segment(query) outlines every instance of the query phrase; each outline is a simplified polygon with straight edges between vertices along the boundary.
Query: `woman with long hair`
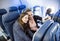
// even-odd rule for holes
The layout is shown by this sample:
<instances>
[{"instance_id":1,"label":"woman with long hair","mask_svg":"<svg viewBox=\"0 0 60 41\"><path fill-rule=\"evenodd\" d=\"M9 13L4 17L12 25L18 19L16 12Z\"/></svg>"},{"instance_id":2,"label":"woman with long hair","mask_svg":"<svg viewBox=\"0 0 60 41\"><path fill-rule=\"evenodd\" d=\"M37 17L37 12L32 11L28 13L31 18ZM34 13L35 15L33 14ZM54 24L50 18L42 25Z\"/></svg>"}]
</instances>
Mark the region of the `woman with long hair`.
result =
<instances>
[{"instance_id":1,"label":"woman with long hair","mask_svg":"<svg viewBox=\"0 0 60 41\"><path fill-rule=\"evenodd\" d=\"M15 23L14 22L13 28L14 40L17 41L31 41L31 37L30 39L29 35L27 35L27 31L28 32L27 30L30 28L28 27L27 26L28 18L28 14L24 12L25 13L22 13Z\"/></svg>"}]
</instances>

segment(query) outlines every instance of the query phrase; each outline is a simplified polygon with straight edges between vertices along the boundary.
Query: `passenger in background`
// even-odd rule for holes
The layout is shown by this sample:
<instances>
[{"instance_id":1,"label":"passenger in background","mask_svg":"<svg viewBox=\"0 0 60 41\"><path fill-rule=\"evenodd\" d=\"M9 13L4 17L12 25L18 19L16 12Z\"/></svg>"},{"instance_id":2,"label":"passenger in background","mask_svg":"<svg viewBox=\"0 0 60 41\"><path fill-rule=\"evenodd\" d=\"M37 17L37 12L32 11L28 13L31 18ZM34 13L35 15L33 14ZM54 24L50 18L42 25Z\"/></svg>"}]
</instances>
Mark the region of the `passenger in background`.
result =
<instances>
[{"instance_id":1,"label":"passenger in background","mask_svg":"<svg viewBox=\"0 0 60 41\"><path fill-rule=\"evenodd\" d=\"M28 34L28 31L29 27L27 27L28 18L28 14L24 12L24 14L23 12L15 23L14 22L13 28L14 40L17 41L31 41L31 39Z\"/></svg>"},{"instance_id":2,"label":"passenger in background","mask_svg":"<svg viewBox=\"0 0 60 41\"><path fill-rule=\"evenodd\" d=\"M51 17L52 20L52 16L51 12L52 12L51 8L48 8L46 12L46 17L47 15Z\"/></svg>"},{"instance_id":3,"label":"passenger in background","mask_svg":"<svg viewBox=\"0 0 60 41\"><path fill-rule=\"evenodd\" d=\"M48 8L46 12L46 16L45 14L46 17L42 19L45 20L43 21L48 20L52 19L53 15L52 13L51 15L51 10L52 12L51 8Z\"/></svg>"}]
</instances>

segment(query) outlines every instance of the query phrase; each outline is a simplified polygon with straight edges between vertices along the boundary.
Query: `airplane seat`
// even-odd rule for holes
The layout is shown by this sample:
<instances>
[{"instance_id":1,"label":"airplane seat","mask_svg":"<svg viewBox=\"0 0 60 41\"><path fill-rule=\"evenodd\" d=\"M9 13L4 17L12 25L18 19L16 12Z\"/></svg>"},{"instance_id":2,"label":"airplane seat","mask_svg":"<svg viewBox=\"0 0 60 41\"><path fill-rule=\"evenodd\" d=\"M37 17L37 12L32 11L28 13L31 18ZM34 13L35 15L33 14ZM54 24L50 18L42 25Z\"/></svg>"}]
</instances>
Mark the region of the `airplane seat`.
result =
<instances>
[{"instance_id":1,"label":"airplane seat","mask_svg":"<svg viewBox=\"0 0 60 41\"><path fill-rule=\"evenodd\" d=\"M7 10L3 8L4 9L0 9L0 24L1 28L5 31L3 32L7 32L5 30L5 28L2 22L2 15L3 15L7 13Z\"/></svg>"},{"instance_id":2,"label":"airplane seat","mask_svg":"<svg viewBox=\"0 0 60 41\"><path fill-rule=\"evenodd\" d=\"M18 13L18 8L16 6L13 6L9 7L9 12L12 12L17 11Z\"/></svg>"},{"instance_id":3,"label":"airplane seat","mask_svg":"<svg viewBox=\"0 0 60 41\"><path fill-rule=\"evenodd\" d=\"M14 41L13 38L13 30L12 32L14 22L18 19L19 15L20 16L18 12L9 12L9 13L2 16L2 20L3 24L6 29L7 32L10 37L11 37L12 41Z\"/></svg>"},{"instance_id":4,"label":"airplane seat","mask_svg":"<svg viewBox=\"0 0 60 41\"><path fill-rule=\"evenodd\" d=\"M0 9L0 24L2 24L2 15L7 13L8 12L4 9Z\"/></svg>"},{"instance_id":5,"label":"airplane seat","mask_svg":"<svg viewBox=\"0 0 60 41\"><path fill-rule=\"evenodd\" d=\"M45 22L42 26L42 27L37 30L33 36L33 37L32 41L42 41L43 39L43 38L47 32L50 27L53 23L53 21L49 20Z\"/></svg>"},{"instance_id":6,"label":"airplane seat","mask_svg":"<svg viewBox=\"0 0 60 41\"><path fill-rule=\"evenodd\" d=\"M54 21L60 23L60 10L58 11L57 11L53 18Z\"/></svg>"},{"instance_id":7,"label":"airplane seat","mask_svg":"<svg viewBox=\"0 0 60 41\"><path fill-rule=\"evenodd\" d=\"M26 5L22 5L18 6L18 7L20 14L26 9Z\"/></svg>"},{"instance_id":8,"label":"airplane seat","mask_svg":"<svg viewBox=\"0 0 60 41\"><path fill-rule=\"evenodd\" d=\"M37 30L33 36L33 37L32 41L56 41L58 37L59 40L58 34L57 36L56 34L59 28L59 23L48 20L48 21L45 22L42 27Z\"/></svg>"},{"instance_id":9,"label":"airplane seat","mask_svg":"<svg viewBox=\"0 0 60 41\"><path fill-rule=\"evenodd\" d=\"M56 36L55 38L55 33L56 33L58 29L59 23L55 22L50 26L50 27L46 34L45 35L43 39L43 41L57 41L55 40Z\"/></svg>"}]
</instances>

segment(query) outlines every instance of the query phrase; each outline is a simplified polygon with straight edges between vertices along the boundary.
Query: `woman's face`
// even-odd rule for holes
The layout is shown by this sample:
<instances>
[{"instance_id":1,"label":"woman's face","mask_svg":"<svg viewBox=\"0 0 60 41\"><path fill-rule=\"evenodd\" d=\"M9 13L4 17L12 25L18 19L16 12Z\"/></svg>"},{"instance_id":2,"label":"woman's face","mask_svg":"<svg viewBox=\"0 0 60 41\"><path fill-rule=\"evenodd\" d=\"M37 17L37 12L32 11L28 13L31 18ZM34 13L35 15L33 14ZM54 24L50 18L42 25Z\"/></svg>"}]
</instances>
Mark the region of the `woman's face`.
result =
<instances>
[{"instance_id":1,"label":"woman's face","mask_svg":"<svg viewBox=\"0 0 60 41\"><path fill-rule=\"evenodd\" d=\"M25 15L22 19L23 22L26 23L27 23L28 19L28 15Z\"/></svg>"}]
</instances>

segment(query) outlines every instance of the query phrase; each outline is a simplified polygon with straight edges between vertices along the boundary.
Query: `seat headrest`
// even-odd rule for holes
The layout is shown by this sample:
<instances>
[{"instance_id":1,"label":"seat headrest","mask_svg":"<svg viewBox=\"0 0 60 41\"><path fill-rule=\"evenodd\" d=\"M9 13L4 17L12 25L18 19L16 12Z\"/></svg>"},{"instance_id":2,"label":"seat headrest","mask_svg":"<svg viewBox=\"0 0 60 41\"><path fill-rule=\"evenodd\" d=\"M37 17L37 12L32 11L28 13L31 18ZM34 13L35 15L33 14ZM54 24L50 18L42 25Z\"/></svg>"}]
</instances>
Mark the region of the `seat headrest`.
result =
<instances>
[{"instance_id":1,"label":"seat headrest","mask_svg":"<svg viewBox=\"0 0 60 41\"><path fill-rule=\"evenodd\" d=\"M5 9L0 9L0 15L6 14L7 12L7 10Z\"/></svg>"},{"instance_id":2,"label":"seat headrest","mask_svg":"<svg viewBox=\"0 0 60 41\"><path fill-rule=\"evenodd\" d=\"M21 5L17 8L20 10L22 10L26 8L26 5Z\"/></svg>"},{"instance_id":3,"label":"seat headrest","mask_svg":"<svg viewBox=\"0 0 60 41\"><path fill-rule=\"evenodd\" d=\"M18 8L15 6L11 6L13 7L9 7L9 12L18 11Z\"/></svg>"},{"instance_id":4,"label":"seat headrest","mask_svg":"<svg viewBox=\"0 0 60 41\"><path fill-rule=\"evenodd\" d=\"M5 22L10 22L16 20L18 20L16 19L20 16L18 12L10 12L10 13L3 15L2 18Z\"/></svg>"}]
</instances>

